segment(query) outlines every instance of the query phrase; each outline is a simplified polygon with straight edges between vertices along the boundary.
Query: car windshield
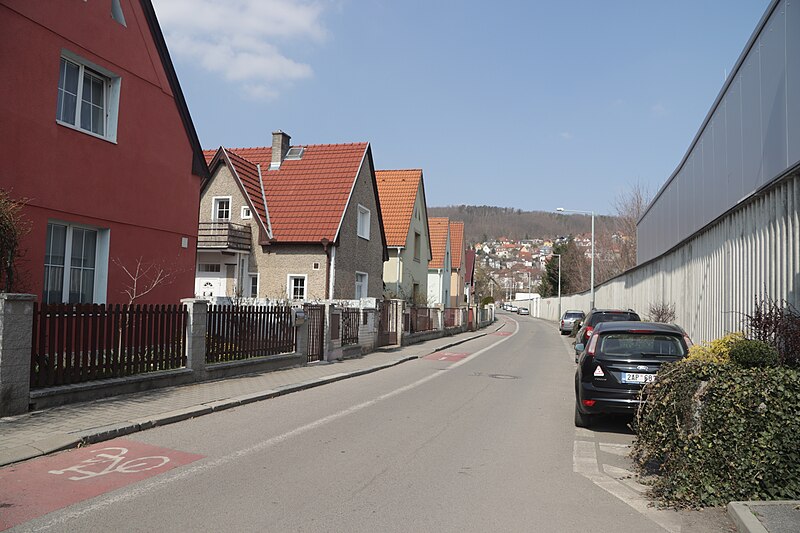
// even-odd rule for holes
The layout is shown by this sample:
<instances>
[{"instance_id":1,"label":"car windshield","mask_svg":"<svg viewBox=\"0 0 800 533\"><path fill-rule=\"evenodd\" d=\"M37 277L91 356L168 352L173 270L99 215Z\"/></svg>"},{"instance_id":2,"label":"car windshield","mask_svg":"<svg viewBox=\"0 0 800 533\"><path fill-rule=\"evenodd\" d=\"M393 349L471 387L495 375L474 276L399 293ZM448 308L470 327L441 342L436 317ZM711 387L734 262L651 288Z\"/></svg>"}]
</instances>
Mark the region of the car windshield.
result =
<instances>
[{"instance_id":1,"label":"car windshield","mask_svg":"<svg viewBox=\"0 0 800 533\"><path fill-rule=\"evenodd\" d=\"M629 313L602 313L594 316L592 322L595 324L602 322L610 322L625 321L638 320L637 317Z\"/></svg>"},{"instance_id":2,"label":"car windshield","mask_svg":"<svg viewBox=\"0 0 800 533\"><path fill-rule=\"evenodd\" d=\"M685 350L680 338L672 335L631 333L624 332L620 333L611 333L601 336L599 350L604 354L613 356L617 355L622 356L635 354L642 355L685 356Z\"/></svg>"}]
</instances>

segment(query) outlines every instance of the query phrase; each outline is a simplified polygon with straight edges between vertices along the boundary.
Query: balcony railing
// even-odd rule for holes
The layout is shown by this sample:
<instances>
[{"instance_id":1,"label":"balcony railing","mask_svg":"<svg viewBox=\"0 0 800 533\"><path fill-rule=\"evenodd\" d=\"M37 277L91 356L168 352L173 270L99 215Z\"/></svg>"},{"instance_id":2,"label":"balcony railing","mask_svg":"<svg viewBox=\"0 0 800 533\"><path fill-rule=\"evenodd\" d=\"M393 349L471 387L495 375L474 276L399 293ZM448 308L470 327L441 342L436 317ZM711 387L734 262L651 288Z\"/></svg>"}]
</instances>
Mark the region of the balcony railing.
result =
<instances>
[{"instance_id":1,"label":"balcony railing","mask_svg":"<svg viewBox=\"0 0 800 533\"><path fill-rule=\"evenodd\" d=\"M198 249L210 249L223 250L228 249L241 250L245 251L250 249L251 245L251 227L248 225L244 225L227 222L199 222L198 241Z\"/></svg>"}]
</instances>

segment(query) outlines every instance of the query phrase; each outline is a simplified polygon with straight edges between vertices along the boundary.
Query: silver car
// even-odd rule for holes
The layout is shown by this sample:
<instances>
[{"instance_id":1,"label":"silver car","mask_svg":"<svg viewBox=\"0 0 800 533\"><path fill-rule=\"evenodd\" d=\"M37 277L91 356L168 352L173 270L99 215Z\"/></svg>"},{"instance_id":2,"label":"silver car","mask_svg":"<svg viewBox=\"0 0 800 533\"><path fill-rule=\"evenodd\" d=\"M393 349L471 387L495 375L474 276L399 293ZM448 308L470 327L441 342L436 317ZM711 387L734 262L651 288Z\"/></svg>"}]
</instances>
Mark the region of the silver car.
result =
<instances>
[{"instance_id":1,"label":"silver car","mask_svg":"<svg viewBox=\"0 0 800 533\"><path fill-rule=\"evenodd\" d=\"M563 315L560 321L560 331L562 335L570 333L576 320L582 321L585 317L585 313L580 310L567 310Z\"/></svg>"}]
</instances>

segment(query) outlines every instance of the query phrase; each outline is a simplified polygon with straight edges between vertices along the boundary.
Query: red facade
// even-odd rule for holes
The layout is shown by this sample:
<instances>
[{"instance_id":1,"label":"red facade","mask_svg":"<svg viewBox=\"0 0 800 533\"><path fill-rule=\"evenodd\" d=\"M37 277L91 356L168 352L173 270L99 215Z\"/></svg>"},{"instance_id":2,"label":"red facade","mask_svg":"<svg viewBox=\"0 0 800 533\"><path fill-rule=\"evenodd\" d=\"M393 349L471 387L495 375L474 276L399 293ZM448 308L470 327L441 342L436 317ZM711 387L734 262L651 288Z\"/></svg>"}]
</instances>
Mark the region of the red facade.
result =
<instances>
[{"instance_id":1,"label":"red facade","mask_svg":"<svg viewBox=\"0 0 800 533\"><path fill-rule=\"evenodd\" d=\"M59 288L53 280L67 270L63 283L68 286L84 275L83 297L91 291L93 302L127 303L124 291L132 285L122 266L132 269L140 263L165 269L171 278L136 303L173 303L181 298L193 296L200 185L208 173L197 138L149 0L30 1L26 0L0 0L0 61L4 74L0 79L0 136L5 157L0 165L0 186L14 197L28 201L23 214L32 224L23 244L24 256L19 269L25 285L18 288L43 298L46 284L53 296ZM94 250L81 236L94 234Z\"/></svg>"}]
</instances>

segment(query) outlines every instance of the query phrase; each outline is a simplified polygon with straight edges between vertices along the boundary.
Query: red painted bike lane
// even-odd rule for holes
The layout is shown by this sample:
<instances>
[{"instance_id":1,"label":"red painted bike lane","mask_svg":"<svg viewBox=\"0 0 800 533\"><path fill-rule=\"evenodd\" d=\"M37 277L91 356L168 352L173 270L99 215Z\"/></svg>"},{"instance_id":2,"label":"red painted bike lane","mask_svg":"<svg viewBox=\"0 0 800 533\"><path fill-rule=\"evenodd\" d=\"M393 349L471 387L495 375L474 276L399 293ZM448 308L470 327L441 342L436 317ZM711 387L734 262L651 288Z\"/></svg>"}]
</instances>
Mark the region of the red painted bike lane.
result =
<instances>
[{"instance_id":1,"label":"red painted bike lane","mask_svg":"<svg viewBox=\"0 0 800 533\"><path fill-rule=\"evenodd\" d=\"M160 474L203 458L203 456L154 446L126 439L115 439L87 447L29 461L0 469L0 531L28 521L54 511Z\"/></svg>"}]
</instances>

